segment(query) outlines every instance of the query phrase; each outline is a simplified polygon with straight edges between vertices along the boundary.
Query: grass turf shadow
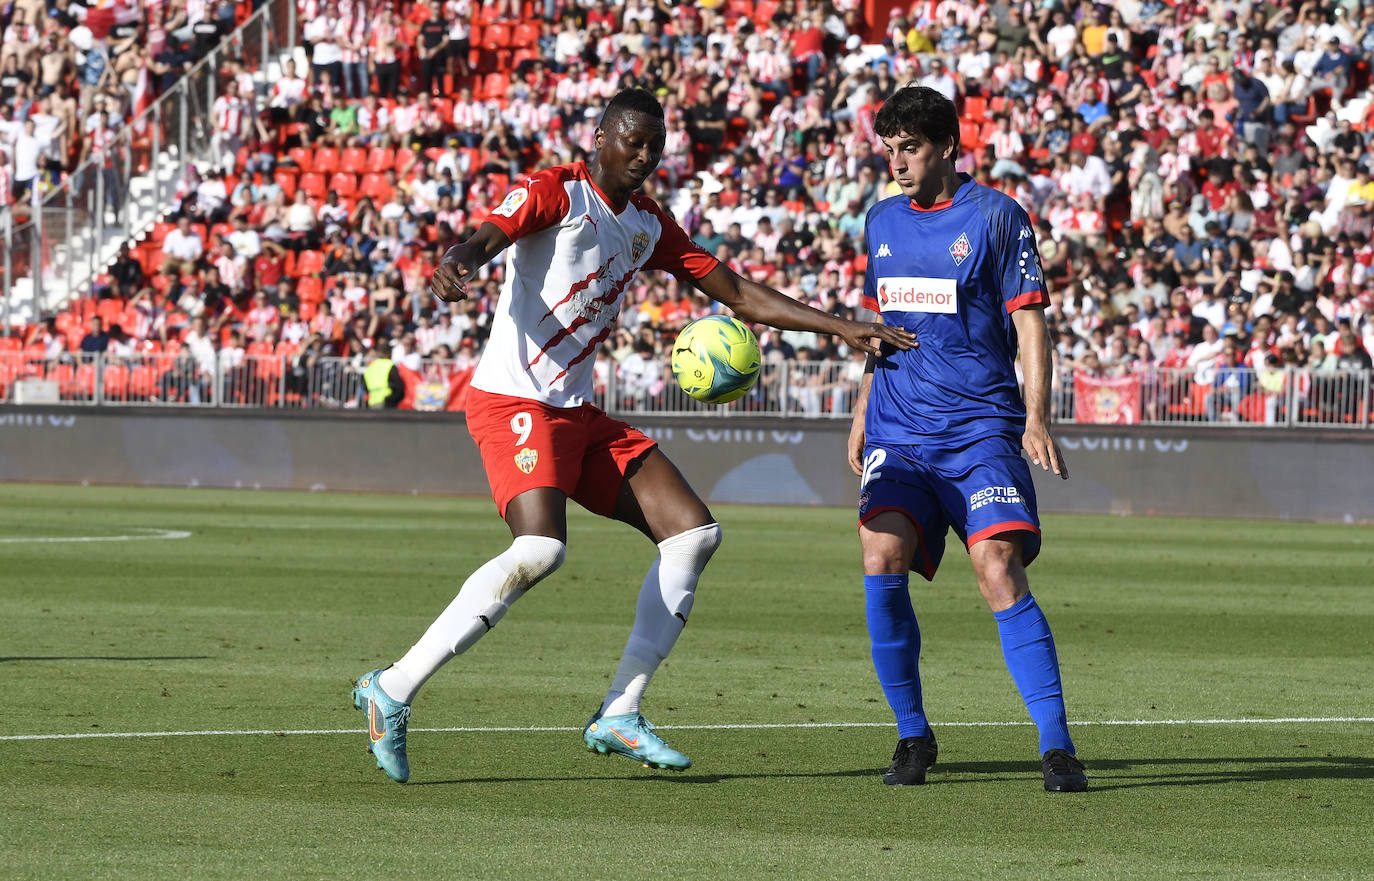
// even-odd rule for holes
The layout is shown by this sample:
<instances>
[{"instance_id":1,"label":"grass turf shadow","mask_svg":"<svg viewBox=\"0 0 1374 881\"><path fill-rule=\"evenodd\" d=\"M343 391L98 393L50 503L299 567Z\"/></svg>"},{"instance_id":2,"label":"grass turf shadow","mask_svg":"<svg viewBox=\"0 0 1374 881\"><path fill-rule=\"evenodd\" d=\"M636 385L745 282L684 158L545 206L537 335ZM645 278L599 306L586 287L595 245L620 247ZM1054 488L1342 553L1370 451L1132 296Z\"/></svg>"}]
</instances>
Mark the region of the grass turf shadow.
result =
<instances>
[{"instance_id":1,"label":"grass turf shadow","mask_svg":"<svg viewBox=\"0 0 1374 881\"><path fill-rule=\"evenodd\" d=\"M1142 787L1207 785L1264 782L1374 779L1374 758L1346 756L1261 757L1101 759L1089 761L1090 793ZM876 782L881 776L881 767L810 773L704 774L621 776L518 777L508 776L425 781L408 784L418 786L606 781L627 782L663 782L677 784L712 784L738 780L750 780L873 777ZM926 785L959 785L1020 781L1034 777L1039 768L1032 762L993 761L941 763L932 768ZM1240 764L1248 767L1187 771L1179 768ZM1157 772L1151 769L1167 767L1172 770Z\"/></svg>"}]
</instances>

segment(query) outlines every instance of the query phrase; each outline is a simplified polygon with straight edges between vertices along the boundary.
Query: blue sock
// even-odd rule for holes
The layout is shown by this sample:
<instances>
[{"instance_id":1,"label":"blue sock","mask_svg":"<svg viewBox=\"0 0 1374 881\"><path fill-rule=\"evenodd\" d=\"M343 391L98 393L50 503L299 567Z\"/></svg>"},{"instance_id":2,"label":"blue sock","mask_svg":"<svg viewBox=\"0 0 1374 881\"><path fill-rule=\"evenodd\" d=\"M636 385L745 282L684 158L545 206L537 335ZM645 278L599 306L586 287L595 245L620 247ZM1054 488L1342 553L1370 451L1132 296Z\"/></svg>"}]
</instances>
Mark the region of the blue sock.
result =
<instances>
[{"instance_id":1,"label":"blue sock","mask_svg":"<svg viewBox=\"0 0 1374 881\"><path fill-rule=\"evenodd\" d=\"M867 621L875 670L886 697L896 717L899 738L928 735L930 731L923 709L918 666L920 646L920 633L908 590L908 574L893 575L866 575L864 579Z\"/></svg>"},{"instance_id":2,"label":"blue sock","mask_svg":"<svg viewBox=\"0 0 1374 881\"><path fill-rule=\"evenodd\" d=\"M1063 749L1075 754L1075 748L1068 732L1059 666L1054 642L1047 620L1032 595L1028 594L1010 608L994 613L1007 667L1039 732L1041 753L1054 749Z\"/></svg>"}]
</instances>

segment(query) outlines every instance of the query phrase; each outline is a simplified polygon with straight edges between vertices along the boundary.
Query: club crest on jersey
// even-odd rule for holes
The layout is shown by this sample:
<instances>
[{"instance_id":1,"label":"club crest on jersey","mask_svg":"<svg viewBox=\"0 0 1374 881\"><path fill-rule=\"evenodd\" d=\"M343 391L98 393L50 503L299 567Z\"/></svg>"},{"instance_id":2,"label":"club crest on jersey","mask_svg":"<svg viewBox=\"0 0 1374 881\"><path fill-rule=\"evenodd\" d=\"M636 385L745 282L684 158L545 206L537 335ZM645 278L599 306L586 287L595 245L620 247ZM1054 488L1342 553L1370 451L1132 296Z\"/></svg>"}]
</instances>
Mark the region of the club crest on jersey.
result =
<instances>
[{"instance_id":1,"label":"club crest on jersey","mask_svg":"<svg viewBox=\"0 0 1374 881\"><path fill-rule=\"evenodd\" d=\"M501 204L492 213L505 217L511 217L528 199L529 191L524 187L519 187L510 191Z\"/></svg>"},{"instance_id":2,"label":"club crest on jersey","mask_svg":"<svg viewBox=\"0 0 1374 881\"><path fill-rule=\"evenodd\" d=\"M521 472L528 475L533 471L537 464L539 456L538 451L532 448L524 447L514 457L515 464L519 468Z\"/></svg>"},{"instance_id":3,"label":"club crest on jersey","mask_svg":"<svg viewBox=\"0 0 1374 881\"><path fill-rule=\"evenodd\" d=\"M961 264L971 254L972 248L966 233L962 233L954 243L949 246L949 251L957 266Z\"/></svg>"},{"instance_id":4,"label":"club crest on jersey","mask_svg":"<svg viewBox=\"0 0 1374 881\"><path fill-rule=\"evenodd\" d=\"M632 241L632 262L637 263L646 250L649 244L649 238L647 234L643 232L639 232L634 237Z\"/></svg>"}]
</instances>

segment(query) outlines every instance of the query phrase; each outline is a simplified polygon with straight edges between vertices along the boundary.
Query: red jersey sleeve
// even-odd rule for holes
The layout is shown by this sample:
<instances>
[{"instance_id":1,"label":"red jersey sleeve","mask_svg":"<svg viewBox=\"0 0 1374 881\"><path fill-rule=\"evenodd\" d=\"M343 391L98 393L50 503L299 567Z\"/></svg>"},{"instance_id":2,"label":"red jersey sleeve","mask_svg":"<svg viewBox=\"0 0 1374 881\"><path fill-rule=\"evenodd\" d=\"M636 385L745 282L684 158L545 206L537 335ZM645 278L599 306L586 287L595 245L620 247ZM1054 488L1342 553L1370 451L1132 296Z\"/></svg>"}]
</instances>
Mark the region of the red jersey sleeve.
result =
<instances>
[{"instance_id":1,"label":"red jersey sleeve","mask_svg":"<svg viewBox=\"0 0 1374 881\"><path fill-rule=\"evenodd\" d=\"M661 225L662 233L653 252L643 268L647 270L661 270L677 276L687 276L693 279L703 278L719 266L719 261L693 242L677 222L654 200L647 197L636 196L632 199L636 206L655 214Z\"/></svg>"},{"instance_id":2,"label":"red jersey sleeve","mask_svg":"<svg viewBox=\"0 0 1374 881\"><path fill-rule=\"evenodd\" d=\"M570 202L564 184L565 176L562 169L555 168L536 173L509 190L502 202L485 218L485 222L494 223L512 243L520 238L553 226L566 216L570 208Z\"/></svg>"}]
</instances>

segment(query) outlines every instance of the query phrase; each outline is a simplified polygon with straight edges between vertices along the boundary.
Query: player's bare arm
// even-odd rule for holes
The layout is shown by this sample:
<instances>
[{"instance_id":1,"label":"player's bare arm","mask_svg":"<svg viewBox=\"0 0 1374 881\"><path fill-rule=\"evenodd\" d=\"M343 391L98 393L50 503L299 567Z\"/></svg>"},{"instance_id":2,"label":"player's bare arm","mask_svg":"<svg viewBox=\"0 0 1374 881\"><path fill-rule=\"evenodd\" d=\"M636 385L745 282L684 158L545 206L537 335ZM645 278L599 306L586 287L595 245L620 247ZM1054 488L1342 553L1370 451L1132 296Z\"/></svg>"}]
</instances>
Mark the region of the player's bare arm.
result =
<instances>
[{"instance_id":1,"label":"player's bare arm","mask_svg":"<svg viewBox=\"0 0 1374 881\"><path fill-rule=\"evenodd\" d=\"M809 331L839 336L848 346L877 356L883 343L905 350L917 346L915 336L907 331L880 323L858 322L842 319L799 302L773 289L744 278L722 264L697 282L698 286L711 297L734 311L741 319L782 329Z\"/></svg>"},{"instance_id":2,"label":"player's bare arm","mask_svg":"<svg viewBox=\"0 0 1374 881\"><path fill-rule=\"evenodd\" d=\"M1013 313L1012 319L1017 331L1024 375L1027 420L1022 443L1032 462L1046 471L1052 471L1063 479L1068 479L1068 469L1062 453L1050 434L1050 390L1052 366L1050 338L1042 307L1024 307Z\"/></svg>"},{"instance_id":3,"label":"player's bare arm","mask_svg":"<svg viewBox=\"0 0 1374 881\"><path fill-rule=\"evenodd\" d=\"M857 476L862 476L862 463L866 440L865 420L868 401L877 357L870 354L866 360L865 368L857 398L853 410L853 418L847 448L847 458L852 471Z\"/></svg>"},{"instance_id":4,"label":"player's bare arm","mask_svg":"<svg viewBox=\"0 0 1374 881\"><path fill-rule=\"evenodd\" d=\"M446 302L457 302L467 298L466 281L480 268L512 244L502 230L494 224L487 222L482 224L474 235L449 249L436 269L430 283L430 289L433 295Z\"/></svg>"}]
</instances>

